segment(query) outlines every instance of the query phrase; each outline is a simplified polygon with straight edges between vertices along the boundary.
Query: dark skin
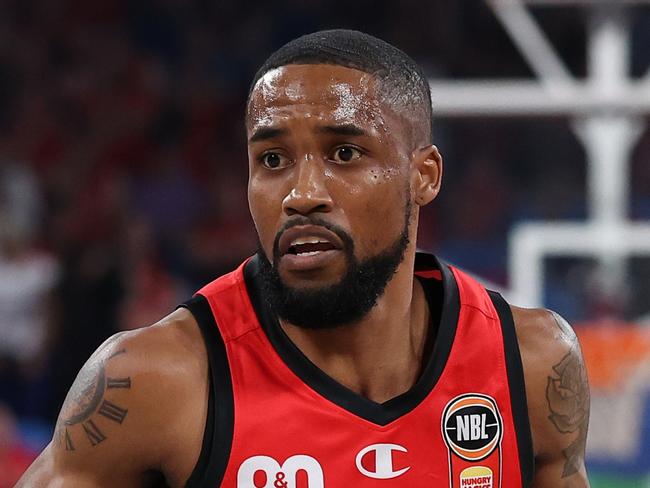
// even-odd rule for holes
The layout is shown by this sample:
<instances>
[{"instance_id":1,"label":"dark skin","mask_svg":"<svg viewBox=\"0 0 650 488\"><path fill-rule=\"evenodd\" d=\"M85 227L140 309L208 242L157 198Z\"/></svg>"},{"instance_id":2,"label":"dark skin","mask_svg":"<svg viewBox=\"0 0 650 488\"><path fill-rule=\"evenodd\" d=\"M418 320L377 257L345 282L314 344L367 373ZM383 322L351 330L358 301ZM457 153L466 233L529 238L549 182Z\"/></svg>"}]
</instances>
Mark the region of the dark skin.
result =
<instances>
[{"instance_id":1,"label":"dark skin","mask_svg":"<svg viewBox=\"0 0 650 488\"><path fill-rule=\"evenodd\" d=\"M408 225L410 241L404 258L373 310L353 327L309 331L281 320L281 326L307 357L331 377L365 397L381 403L408 390L417 381L425 356L431 314L420 285L413 277L418 209L434 200L440 188L443 161L437 148L426 142L426 135L384 101L376 79L362 71L329 65L289 65L266 74L254 87L246 120L249 140L249 205L263 249L270 256L277 231L295 216L316 216L344 229L354 240L357 260L376 255L393 243L403 227L407 197L414 208ZM62 408L53 440L20 481L18 487L141 487L163 475L170 487L183 487L199 456L207 409L207 358L200 332L191 314L182 308L151 327L114 336L97 350L79 374ZM588 387L579 345L569 325L552 311L512 308L522 356L536 464L535 488L589 487L584 466L584 444L588 419ZM298 261L282 258L275 265L288 286L320 288L341 279L347 264L341 253L333 252L323 259Z\"/></svg>"}]
</instances>

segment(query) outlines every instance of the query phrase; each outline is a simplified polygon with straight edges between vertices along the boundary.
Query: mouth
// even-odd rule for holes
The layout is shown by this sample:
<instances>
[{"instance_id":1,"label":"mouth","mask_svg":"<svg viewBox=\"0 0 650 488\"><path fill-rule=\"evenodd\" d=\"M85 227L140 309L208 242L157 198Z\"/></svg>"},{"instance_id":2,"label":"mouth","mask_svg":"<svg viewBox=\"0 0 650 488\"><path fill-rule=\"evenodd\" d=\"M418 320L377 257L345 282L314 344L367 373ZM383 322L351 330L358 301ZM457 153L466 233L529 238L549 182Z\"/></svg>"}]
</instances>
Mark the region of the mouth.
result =
<instances>
[{"instance_id":1,"label":"mouth","mask_svg":"<svg viewBox=\"0 0 650 488\"><path fill-rule=\"evenodd\" d=\"M320 252L328 251L336 249L332 243L327 241L321 240L318 237L308 237L295 239L290 245L287 254L290 254L298 256L310 256L318 254Z\"/></svg>"},{"instance_id":2,"label":"mouth","mask_svg":"<svg viewBox=\"0 0 650 488\"><path fill-rule=\"evenodd\" d=\"M321 226L306 225L304 226L295 226L288 229L282 234L279 240L278 245L279 254L282 261L286 262L290 269L299 270L305 270L323 266L332 258L338 255L343 248L343 244L338 236L331 231Z\"/></svg>"}]
</instances>

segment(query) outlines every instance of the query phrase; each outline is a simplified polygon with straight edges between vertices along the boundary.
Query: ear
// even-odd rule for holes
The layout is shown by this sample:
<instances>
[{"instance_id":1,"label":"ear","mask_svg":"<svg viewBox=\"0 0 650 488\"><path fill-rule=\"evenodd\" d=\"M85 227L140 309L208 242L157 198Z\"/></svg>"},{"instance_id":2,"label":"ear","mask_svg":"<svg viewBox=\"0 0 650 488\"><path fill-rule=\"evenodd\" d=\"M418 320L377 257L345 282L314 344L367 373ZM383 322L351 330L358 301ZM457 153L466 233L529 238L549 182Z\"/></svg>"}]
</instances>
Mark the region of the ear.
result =
<instances>
[{"instance_id":1,"label":"ear","mask_svg":"<svg viewBox=\"0 0 650 488\"><path fill-rule=\"evenodd\" d=\"M439 192L441 184L443 168L443 164L442 157L438 149L435 145L429 145L415 150L412 159L413 164L412 169L411 187L415 201L420 207L428 204L435 199Z\"/></svg>"}]
</instances>

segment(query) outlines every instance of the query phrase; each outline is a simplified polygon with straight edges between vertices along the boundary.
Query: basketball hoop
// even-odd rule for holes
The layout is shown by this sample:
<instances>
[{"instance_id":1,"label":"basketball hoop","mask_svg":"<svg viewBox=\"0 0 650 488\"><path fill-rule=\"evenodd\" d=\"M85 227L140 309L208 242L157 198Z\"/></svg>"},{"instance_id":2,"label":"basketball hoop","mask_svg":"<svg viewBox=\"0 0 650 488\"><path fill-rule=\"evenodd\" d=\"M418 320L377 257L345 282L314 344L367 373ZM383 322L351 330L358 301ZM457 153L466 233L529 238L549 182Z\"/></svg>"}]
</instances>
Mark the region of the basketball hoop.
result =
<instances>
[{"instance_id":1,"label":"basketball hoop","mask_svg":"<svg viewBox=\"0 0 650 488\"><path fill-rule=\"evenodd\" d=\"M613 6L628 5L650 5L650 0L489 0L490 3L499 4L523 4L533 6L605 6L611 5Z\"/></svg>"}]
</instances>

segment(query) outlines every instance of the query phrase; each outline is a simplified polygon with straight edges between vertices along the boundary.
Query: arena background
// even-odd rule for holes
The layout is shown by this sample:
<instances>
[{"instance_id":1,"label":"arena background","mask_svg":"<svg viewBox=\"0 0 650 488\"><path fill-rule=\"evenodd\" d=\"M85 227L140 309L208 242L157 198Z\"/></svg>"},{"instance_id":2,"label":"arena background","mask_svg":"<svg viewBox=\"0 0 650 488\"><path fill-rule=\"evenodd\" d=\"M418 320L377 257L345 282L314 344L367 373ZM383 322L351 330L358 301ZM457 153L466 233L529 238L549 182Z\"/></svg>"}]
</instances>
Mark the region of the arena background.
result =
<instances>
[{"instance_id":1,"label":"arena background","mask_svg":"<svg viewBox=\"0 0 650 488\"><path fill-rule=\"evenodd\" d=\"M402 48L424 67L434 86L435 140L446 160L441 197L423 212L419 244L478 276L514 299L554 308L575 325L582 342L593 390L588 459L592 487L650 487L650 241L647 224L650 218L650 9L649 3L618 0L619 12L605 1L534 0L526 11L516 0L498 0L489 4L478 0L236 1L3 0L0 4L0 488L10 487L47 441L64 395L85 359L111 333L156 322L203 283L232 268L255 249L255 239L246 201L247 160L243 124L243 106L252 74L270 52L292 38L321 28L346 27L370 32ZM603 137L583 137L590 122ZM599 69L606 83L589 85ZM605 152L605 163L596 177L596 162ZM631 81L608 75L620 68ZM615 149L626 144L630 154Z\"/></svg>"}]
</instances>

